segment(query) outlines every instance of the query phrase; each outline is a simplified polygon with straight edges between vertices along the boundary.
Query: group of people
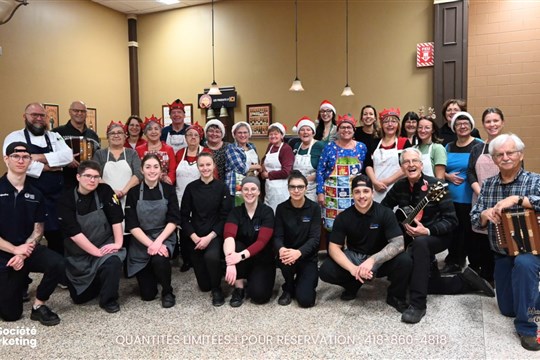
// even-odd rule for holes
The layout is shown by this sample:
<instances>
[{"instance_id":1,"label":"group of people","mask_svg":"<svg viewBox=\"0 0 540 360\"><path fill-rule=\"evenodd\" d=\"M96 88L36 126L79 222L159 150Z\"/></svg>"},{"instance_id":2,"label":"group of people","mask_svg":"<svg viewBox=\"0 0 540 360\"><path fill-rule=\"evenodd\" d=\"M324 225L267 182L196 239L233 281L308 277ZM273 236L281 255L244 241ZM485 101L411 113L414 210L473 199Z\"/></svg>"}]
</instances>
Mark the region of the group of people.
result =
<instances>
[{"instance_id":1,"label":"group of people","mask_svg":"<svg viewBox=\"0 0 540 360\"><path fill-rule=\"evenodd\" d=\"M401 121L399 108L384 109L379 115L371 104L361 108L361 127L350 113L339 116L331 102L324 100L319 107L318 124L303 116L292 129L299 136L288 144L285 140L286 127L277 121L268 127L269 144L261 160L251 140L250 124L238 121L231 130L235 143L224 143L225 127L217 118L204 125L184 123L184 104L178 99L168 105L172 123L164 128L160 118L131 116L126 124L111 122L107 128L108 148L100 149L99 136L85 125L86 106L80 100L71 104L69 123L49 131L42 105L33 102L24 109L25 129L9 134L4 143L4 159L9 171L0 181L0 201L15 205L1 207L8 224L22 224L15 228L0 224L0 283L10 288L0 297L0 318L14 321L22 315L22 302L29 283L28 272L44 272L30 316L45 325L57 325L61 319L45 305L57 284L66 285L75 304L99 297L99 305L110 314L119 311L118 290L123 267L128 277L136 276L142 301L154 301L161 287L161 305L168 309L177 303L171 283L171 258L181 253L183 272L193 267L200 291L210 292L213 306L225 304L222 279L233 288L229 304L237 308L248 298L259 305L271 300L278 266L285 280L277 303L288 306L295 298L301 308L315 306L318 279L344 288L341 300L353 300L363 283L379 276L390 280L386 302L400 312L403 323L418 323L426 314L427 294L458 294L476 291L494 297L493 281L502 314L516 317L515 324L524 348L539 350L528 310L540 306L538 290L539 256L531 254L511 256L497 245L494 226L505 209L528 208L540 210L540 176L522 170L524 143L515 135L502 134L505 118L499 108L487 108L481 118L488 138L482 142L463 100L451 99L442 106L445 123L439 132L432 108L407 113ZM328 234L328 258L317 268L321 234ZM444 268L440 272L434 255L449 249ZM412 209L399 223L392 210ZM93 159L82 159L83 145L92 147ZM48 248L39 243L43 235L47 240Z\"/></svg>"}]
</instances>

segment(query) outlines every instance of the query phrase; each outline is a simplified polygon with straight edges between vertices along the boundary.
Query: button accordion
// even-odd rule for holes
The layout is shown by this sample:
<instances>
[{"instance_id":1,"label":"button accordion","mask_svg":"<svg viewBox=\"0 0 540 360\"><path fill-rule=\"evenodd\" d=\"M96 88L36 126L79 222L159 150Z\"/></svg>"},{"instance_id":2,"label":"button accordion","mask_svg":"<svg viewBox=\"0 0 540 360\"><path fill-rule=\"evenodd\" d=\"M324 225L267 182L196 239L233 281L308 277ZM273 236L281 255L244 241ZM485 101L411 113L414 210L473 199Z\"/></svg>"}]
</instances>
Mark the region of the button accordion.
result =
<instances>
[{"instance_id":1,"label":"button accordion","mask_svg":"<svg viewBox=\"0 0 540 360\"><path fill-rule=\"evenodd\" d=\"M520 211L503 211L500 223L495 225L495 231L498 245L507 250L509 256L516 256L523 253L530 253L537 256L540 252L540 215L531 209L524 209Z\"/></svg>"}]
</instances>

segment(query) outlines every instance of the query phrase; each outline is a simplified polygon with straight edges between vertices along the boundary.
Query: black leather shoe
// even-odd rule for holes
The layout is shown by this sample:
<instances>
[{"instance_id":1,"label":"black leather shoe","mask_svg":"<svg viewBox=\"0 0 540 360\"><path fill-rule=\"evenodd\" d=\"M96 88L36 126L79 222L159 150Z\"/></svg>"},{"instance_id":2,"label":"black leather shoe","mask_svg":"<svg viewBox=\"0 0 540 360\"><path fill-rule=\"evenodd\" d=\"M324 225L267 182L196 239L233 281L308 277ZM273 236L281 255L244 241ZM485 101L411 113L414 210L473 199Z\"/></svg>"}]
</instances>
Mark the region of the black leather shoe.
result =
<instances>
[{"instance_id":1,"label":"black leather shoe","mask_svg":"<svg viewBox=\"0 0 540 360\"><path fill-rule=\"evenodd\" d=\"M289 305L292 301L292 298L290 293L286 291L283 291L282 295L279 297L278 302L279 305L285 306Z\"/></svg>"},{"instance_id":2,"label":"black leather shoe","mask_svg":"<svg viewBox=\"0 0 540 360\"><path fill-rule=\"evenodd\" d=\"M406 323L415 324L419 322L424 317L426 313L426 309L416 309L414 306L410 305L402 314L401 321Z\"/></svg>"},{"instance_id":3,"label":"black leather shoe","mask_svg":"<svg viewBox=\"0 0 540 360\"><path fill-rule=\"evenodd\" d=\"M462 270L460 266L456 264L446 264L440 272L442 274L447 274L445 275L452 274L456 274L461 272Z\"/></svg>"},{"instance_id":4,"label":"black leather shoe","mask_svg":"<svg viewBox=\"0 0 540 360\"><path fill-rule=\"evenodd\" d=\"M165 293L162 297L162 307L165 308L170 308L174 306L175 306L176 303L174 294L170 293L166 294Z\"/></svg>"},{"instance_id":5,"label":"black leather shoe","mask_svg":"<svg viewBox=\"0 0 540 360\"><path fill-rule=\"evenodd\" d=\"M535 336L524 336L520 335L521 344L524 349L531 351L539 351L540 349L540 344L538 338Z\"/></svg>"},{"instance_id":6,"label":"black leather shoe","mask_svg":"<svg viewBox=\"0 0 540 360\"><path fill-rule=\"evenodd\" d=\"M120 307L117 301L112 301L104 305L100 305L100 307L109 313L115 313L119 311L120 311Z\"/></svg>"},{"instance_id":7,"label":"black leather shoe","mask_svg":"<svg viewBox=\"0 0 540 360\"><path fill-rule=\"evenodd\" d=\"M212 305L218 307L218 306L222 306L225 302L224 296L222 291L221 288L217 288L212 290Z\"/></svg>"},{"instance_id":8,"label":"black leather shoe","mask_svg":"<svg viewBox=\"0 0 540 360\"><path fill-rule=\"evenodd\" d=\"M242 305L245 297L245 290L242 288L237 288L235 287L232 294L230 301L230 306L233 307L238 307Z\"/></svg>"},{"instance_id":9,"label":"black leather shoe","mask_svg":"<svg viewBox=\"0 0 540 360\"><path fill-rule=\"evenodd\" d=\"M358 289L353 290L349 289L345 289L342 294L341 293L340 299L344 301L350 301L355 299L358 291Z\"/></svg>"},{"instance_id":10,"label":"black leather shoe","mask_svg":"<svg viewBox=\"0 0 540 360\"><path fill-rule=\"evenodd\" d=\"M184 262L180 268L180 272L186 272L190 270L192 266L192 264L188 262Z\"/></svg>"},{"instance_id":11,"label":"black leather shoe","mask_svg":"<svg viewBox=\"0 0 540 360\"><path fill-rule=\"evenodd\" d=\"M393 296L387 296L386 303L396 309L398 312L403 313L409 306L406 302L406 301L399 299Z\"/></svg>"},{"instance_id":12,"label":"black leather shoe","mask_svg":"<svg viewBox=\"0 0 540 360\"><path fill-rule=\"evenodd\" d=\"M52 326L56 325L60 323L60 319L57 314L52 311L45 305L42 305L37 309L32 308L31 315L31 320L39 321L43 325L48 326Z\"/></svg>"},{"instance_id":13,"label":"black leather shoe","mask_svg":"<svg viewBox=\"0 0 540 360\"><path fill-rule=\"evenodd\" d=\"M463 272L461 277L473 290L482 292L484 294L489 297L495 297L495 293L493 288L489 282L479 276L474 270L467 266Z\"/></svg>"}]
</instances>

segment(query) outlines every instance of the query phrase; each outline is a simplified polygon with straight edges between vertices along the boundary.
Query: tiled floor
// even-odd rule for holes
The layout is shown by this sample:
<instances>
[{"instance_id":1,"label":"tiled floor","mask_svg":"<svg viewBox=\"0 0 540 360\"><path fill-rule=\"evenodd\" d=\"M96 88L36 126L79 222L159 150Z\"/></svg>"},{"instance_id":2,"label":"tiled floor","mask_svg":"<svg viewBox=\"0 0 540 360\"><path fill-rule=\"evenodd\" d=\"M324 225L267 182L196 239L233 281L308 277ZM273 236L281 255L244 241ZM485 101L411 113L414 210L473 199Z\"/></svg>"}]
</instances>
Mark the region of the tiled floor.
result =
<instances>
[{"instance_id":1,"label":"tiled floor","mask_svg":"<svg viewBox=\"0 0 540 360\"><path fill-rule=\"evenodd\" d=\"M341 288L319 282L317 306L310 309L299 308L294 302L289 306L284 307L277 304L282 278L278 271L274 297L268 305L255 305L248 302L238 308L231 308L227 303L217 309L210 304L210 295L198 292L192 271L182 274L174 267L173 284L177 298L177 305L169 310L161 308L160 301L142 302L136 293L136 281L123 279L121 283L121 312L109 315L99 308L96 300L84 305L72 305L67 290L57 290L48 303L63 320L58 326L45 327L29 319L30 304L25 304L24 319L14 323L0 323L0 343L0 359L87 358L173 358L255 359L322 358L347 359L353 358L452 359L458 358L477 359L540 359L540 354L522 350L511 319L499 314L495 299L474 294L450 296L429 296L427 314L419 324L409 325L401 322L399 313L385 303L387 282L383 279L378 279L363 287L355 301L344 302L339 299ZM35 294L35 280L31 287L31 294ZM36 333L22 334L29 329Z\"/></svg>"}]
</instances>

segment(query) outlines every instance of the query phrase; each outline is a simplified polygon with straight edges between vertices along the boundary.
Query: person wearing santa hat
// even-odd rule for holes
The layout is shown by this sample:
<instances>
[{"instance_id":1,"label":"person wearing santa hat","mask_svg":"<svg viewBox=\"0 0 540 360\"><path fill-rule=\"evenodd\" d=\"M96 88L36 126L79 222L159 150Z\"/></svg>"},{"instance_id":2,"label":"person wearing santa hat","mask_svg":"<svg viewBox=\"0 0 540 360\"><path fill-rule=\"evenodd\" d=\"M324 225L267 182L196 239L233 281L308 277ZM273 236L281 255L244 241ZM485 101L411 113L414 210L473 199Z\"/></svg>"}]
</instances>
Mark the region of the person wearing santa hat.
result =
<instances>
[{"instance_id":1,"label":"person wearing santa hat","mask_svg":"<svg viewBox=\"0 0 540 360\"><path fill-rule=\"evenodd\" d=\"M298 134L300 141L295 144L293 150L295 157L293 169L301 172L306 178L308 182L307 188L305 196L312 201L317 202L316 187L316 171L322 151L325 145L323 141L318 141L314 139L315 131L315 124L308 117L304 116L297 122L292 130Z\"/></svg>"},{"instance_id":2,"label":"person wearing santa hat","mask_svg":"<svg viewBox=\"0 0 540 360\"><path fill-rule=\"evenodd\" d=\"M171 124L163 128L161 133L160 140L173 148L174 153L176 153L182 148L187 146L185 134L189 125L184 122L185 118L185 106L180 99L177 99L168 105Z\"/></svg>"},{"instance_id":3,"label":"person wearing santa hat","mask_svg":"<svg viewBox=\"0 0 540 360\"><path fill-rule=\"evenodd\" d=\"M225 136L225 129L224 125L221 121L216 119L212 119L207 122L204 128L205 138L205 144L208 149L210 149L214 157L218 173L217 178L225 182L225 174L226 154L225 156L226 149L229 144L228 142L224 142L223 139Z\"/></svg>"},{"instance_id":4,"label":"person wearing santa hat","mask_svg":"<svg viewBox=\"0 0 540 360\"><path fill-rule=\"evenodd\" d=\"M327 100L323 100L320 105L320 107L317 119L318 124L316 129L314 138L317 140L321 140L327 143L331 142L335 140L337 136L336 115L336 110L334 106Z\"/></svg>"},{"instance_id":5,"label":"person wearing santa hat","mask_svg":"<svg viewBox=\"0 0 540 360\"><path fill-rule=\"evenodd\" d=\"M380 203L395 182L404 176L404 175L399 163L399 156L403 149L413 146L406 138L399 136L400 132L400 112L399 108L384 109L379 115L381 124L381 138L373 151L371 157L368 157L365 167L365 171L372 182L375 190L373 200Z\"/></svg>"},{"instance_id":6,"label":"person wearing santa hat","mask_svg":"<svg viewBox=\"0 0 540 360\"><path fill-rule=\"evenodd\" d=\"M266 205L270 206L275 213L277 205L288 199L287 183L287 179L293 167L294 161L294 155L291 147L283 141L286 131L284 124L278 122L271 124L268 128L269 143L266 154L262 160L262 165L261 178L265 180L265 197L264 201Z\"/></svg>"},{"instance_id":7,"label":"person wearing santa hat","mask_svg":"<svg viewBox=\"0 0 540 360\"><path fill-rule=\"evenodd\" d=\"M364 163L368 153L368 149L364 143L355 141L353 137L356 125L356 121L352 115L349 114L338 117L337 127L338 135L336 140L327 144L322 152L317 169L316 184L317 201L323 208L323 222L326 230L331 231L333 226L334 220L339 213L348 208L353 204L354 200L350 191L350 180L361 173L364 167Z\"/></svg>"}]
</instances>

